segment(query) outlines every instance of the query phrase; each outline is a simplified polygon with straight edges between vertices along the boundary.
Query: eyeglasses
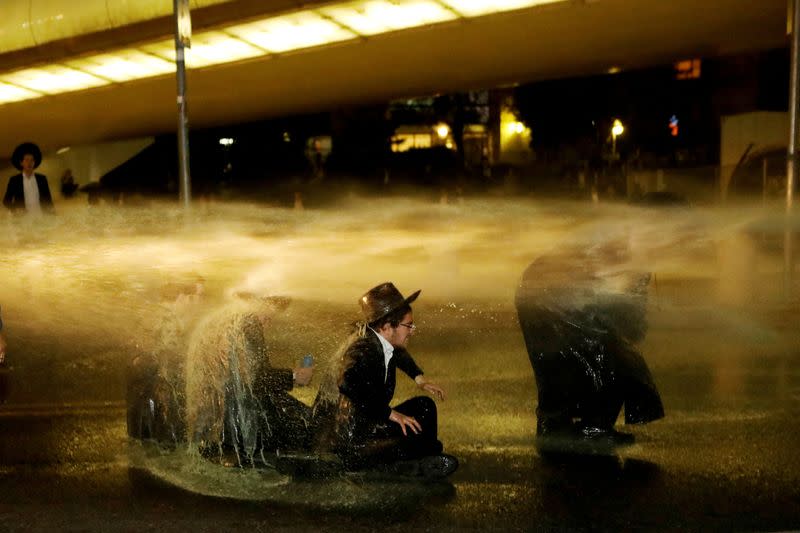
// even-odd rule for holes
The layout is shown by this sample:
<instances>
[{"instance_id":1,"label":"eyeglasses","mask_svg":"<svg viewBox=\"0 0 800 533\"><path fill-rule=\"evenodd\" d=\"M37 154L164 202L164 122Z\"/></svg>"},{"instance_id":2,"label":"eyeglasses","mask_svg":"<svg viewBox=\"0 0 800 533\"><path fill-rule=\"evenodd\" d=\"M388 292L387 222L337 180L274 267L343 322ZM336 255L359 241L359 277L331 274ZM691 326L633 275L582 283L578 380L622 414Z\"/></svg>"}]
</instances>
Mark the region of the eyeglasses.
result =
<instances>
[{"instance_id":1,"label":"eyeglasses","mask_svg":"<svg viewBox=\"0 0 800 533\"><path fill-rule=\"evenodd\" d=\"M409 324L404 323L400 323L397 325L402 326L403 326L411 330L412 332L416 330L417 328L417 326L413 323L407 323Z\"/></svg>"}]
</instances>

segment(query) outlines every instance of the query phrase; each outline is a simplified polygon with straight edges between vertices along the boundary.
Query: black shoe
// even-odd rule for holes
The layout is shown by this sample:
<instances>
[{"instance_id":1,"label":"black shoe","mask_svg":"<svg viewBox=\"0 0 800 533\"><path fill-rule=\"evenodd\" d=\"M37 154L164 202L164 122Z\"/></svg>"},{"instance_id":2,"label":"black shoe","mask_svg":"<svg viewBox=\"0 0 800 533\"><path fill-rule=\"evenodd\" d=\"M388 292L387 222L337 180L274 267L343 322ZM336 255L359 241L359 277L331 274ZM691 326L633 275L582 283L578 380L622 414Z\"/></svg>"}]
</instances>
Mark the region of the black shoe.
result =
<instances>
[{"instance_id":1,"label":"black shoe","mask_svg":"<svg viewBox=\"0 0 800 533\"><path fill-rule=\"evenodd\" d=\"M458 467L458 460L453 456L445 454L426 456L419 459L399 461L385 465L381 470L386 473L404 477L430 480L443 478L453 473Z\"/></svg>"},{"instance_id":2,"label":"black shoe","mask_svg":"<svg viewBox=\"0 0 800 533\"><path fill-rule=\"evenodd\" d=\"M436 479L445 478L457 470L459 463L456 457L446 454L441 454L433 456L427 456L422 458L420 468L422 477L426 479Z\"/></svg>"},{"instance_id":3,"label":"black shoe","mask_svg":"<svg viewBox=\"0 0 800 533\"><path fill-rule=\"evenodd\" d=\"M572 421L563 417L552 417L548 418L537 418L537 437L568 437L572 434L574 434L575 426Z\"/></svg>"},{"instance_id":4,"label":"black shoe","mask_svg":"<svg viewBox=\"0 0 800 533\"><path fill-rule=\"evenodd\" d=\"M571 431L553 431L537 436L536 445L540 454L557 456L564 455L592 455L597 456L614 455L618 448L634 444L634 435L618 432L612 428L606 429L588 426L581 428L575 428Z\"/></svg>"},{"instance_id":5,"label":"black shoe","mask_svg":"<svg viewBox=\"0 0 800 533\"><path fill-rule=\"evenodd\" d=\"M582 437L588 442L611 446L627 446L633 444L635 439L634 435L627 433L618 432L612 428L601 428L589 426L582 428L580 432Z\"/></svg>"}]
</instances>

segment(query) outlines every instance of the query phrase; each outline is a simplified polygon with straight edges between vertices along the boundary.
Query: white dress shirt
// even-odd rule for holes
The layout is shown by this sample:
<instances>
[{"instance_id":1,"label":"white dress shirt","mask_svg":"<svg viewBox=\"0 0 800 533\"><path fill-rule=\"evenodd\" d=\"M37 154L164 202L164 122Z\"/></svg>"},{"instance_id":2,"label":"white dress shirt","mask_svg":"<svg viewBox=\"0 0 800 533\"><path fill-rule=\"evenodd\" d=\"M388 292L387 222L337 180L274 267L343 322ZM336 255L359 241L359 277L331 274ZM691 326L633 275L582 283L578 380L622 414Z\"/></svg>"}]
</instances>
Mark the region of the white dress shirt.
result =
<instances>
[{"instance_id":1,"label":"white dress shirt","mask_svg":"<svg viewBox=\"0 0 800 533\"><path fill-rule=\"evenodd\" d=\"M390 361L393 356L394 347L381 335L377 332L371 328L368 328L376 334L383 348L385 365L385 371L384 384L388 378L388 365Z\"/></svg>"},{"instance_id":2,"label":"white dress shirt","mask_svg":"<svg viewBox=\"0 0 800 533\"><path fill-rule=\"evenodd\" d=\"M41 209L38 185L36 179L35 174L27 175L23 173L22 176L24 196L26 209L29 214L41 214Z\"/></svg>"}]
</instances>

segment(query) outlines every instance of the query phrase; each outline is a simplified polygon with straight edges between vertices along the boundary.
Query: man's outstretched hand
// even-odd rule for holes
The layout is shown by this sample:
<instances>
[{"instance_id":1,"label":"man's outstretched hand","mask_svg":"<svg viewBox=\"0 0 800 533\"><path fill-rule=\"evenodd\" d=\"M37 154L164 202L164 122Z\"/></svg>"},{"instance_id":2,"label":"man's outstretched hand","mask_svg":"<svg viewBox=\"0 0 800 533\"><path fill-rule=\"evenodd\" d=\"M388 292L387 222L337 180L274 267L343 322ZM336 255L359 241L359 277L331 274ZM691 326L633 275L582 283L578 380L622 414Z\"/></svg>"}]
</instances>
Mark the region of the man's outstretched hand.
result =
<instances>
[{"instance_id":1,"label":"man's outstretched hand","mask_svg":"<svg viewBox=\"0 0 800 533\"><path fill-rule=\"evenodd\" d=\"M418 387L432 395L440 400L445 400L445 393L443 389L437 385L431 382L426 381L422 375L420 375L415 378Z\"/></svg>"}]
</instances>

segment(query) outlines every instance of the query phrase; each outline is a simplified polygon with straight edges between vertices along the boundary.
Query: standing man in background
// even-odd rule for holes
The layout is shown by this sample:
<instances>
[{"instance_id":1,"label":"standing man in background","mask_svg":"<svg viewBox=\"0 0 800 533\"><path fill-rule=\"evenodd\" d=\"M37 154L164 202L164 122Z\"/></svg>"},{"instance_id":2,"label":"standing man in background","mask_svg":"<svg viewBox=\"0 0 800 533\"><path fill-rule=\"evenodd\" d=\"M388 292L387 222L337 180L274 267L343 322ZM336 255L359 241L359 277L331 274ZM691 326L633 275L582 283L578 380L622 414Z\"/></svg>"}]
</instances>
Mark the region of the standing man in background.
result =
<instances>
[{"instance_id":1,"label":"standing man in background","mask_svg":"<svg viewBox=\"0 0 800 533\"><path fill-rule=\"evenodd\" d=\"M32 214L39 214L43 211L53 213L53 203L46 176L33 172L41 164L42 156L40 149L35 143L26 142L19 145L12 154L11 163L22 173L12 176L9 180L3 203L9 209L13 212L23 211Z\"/></svg>"}]
</instances>

